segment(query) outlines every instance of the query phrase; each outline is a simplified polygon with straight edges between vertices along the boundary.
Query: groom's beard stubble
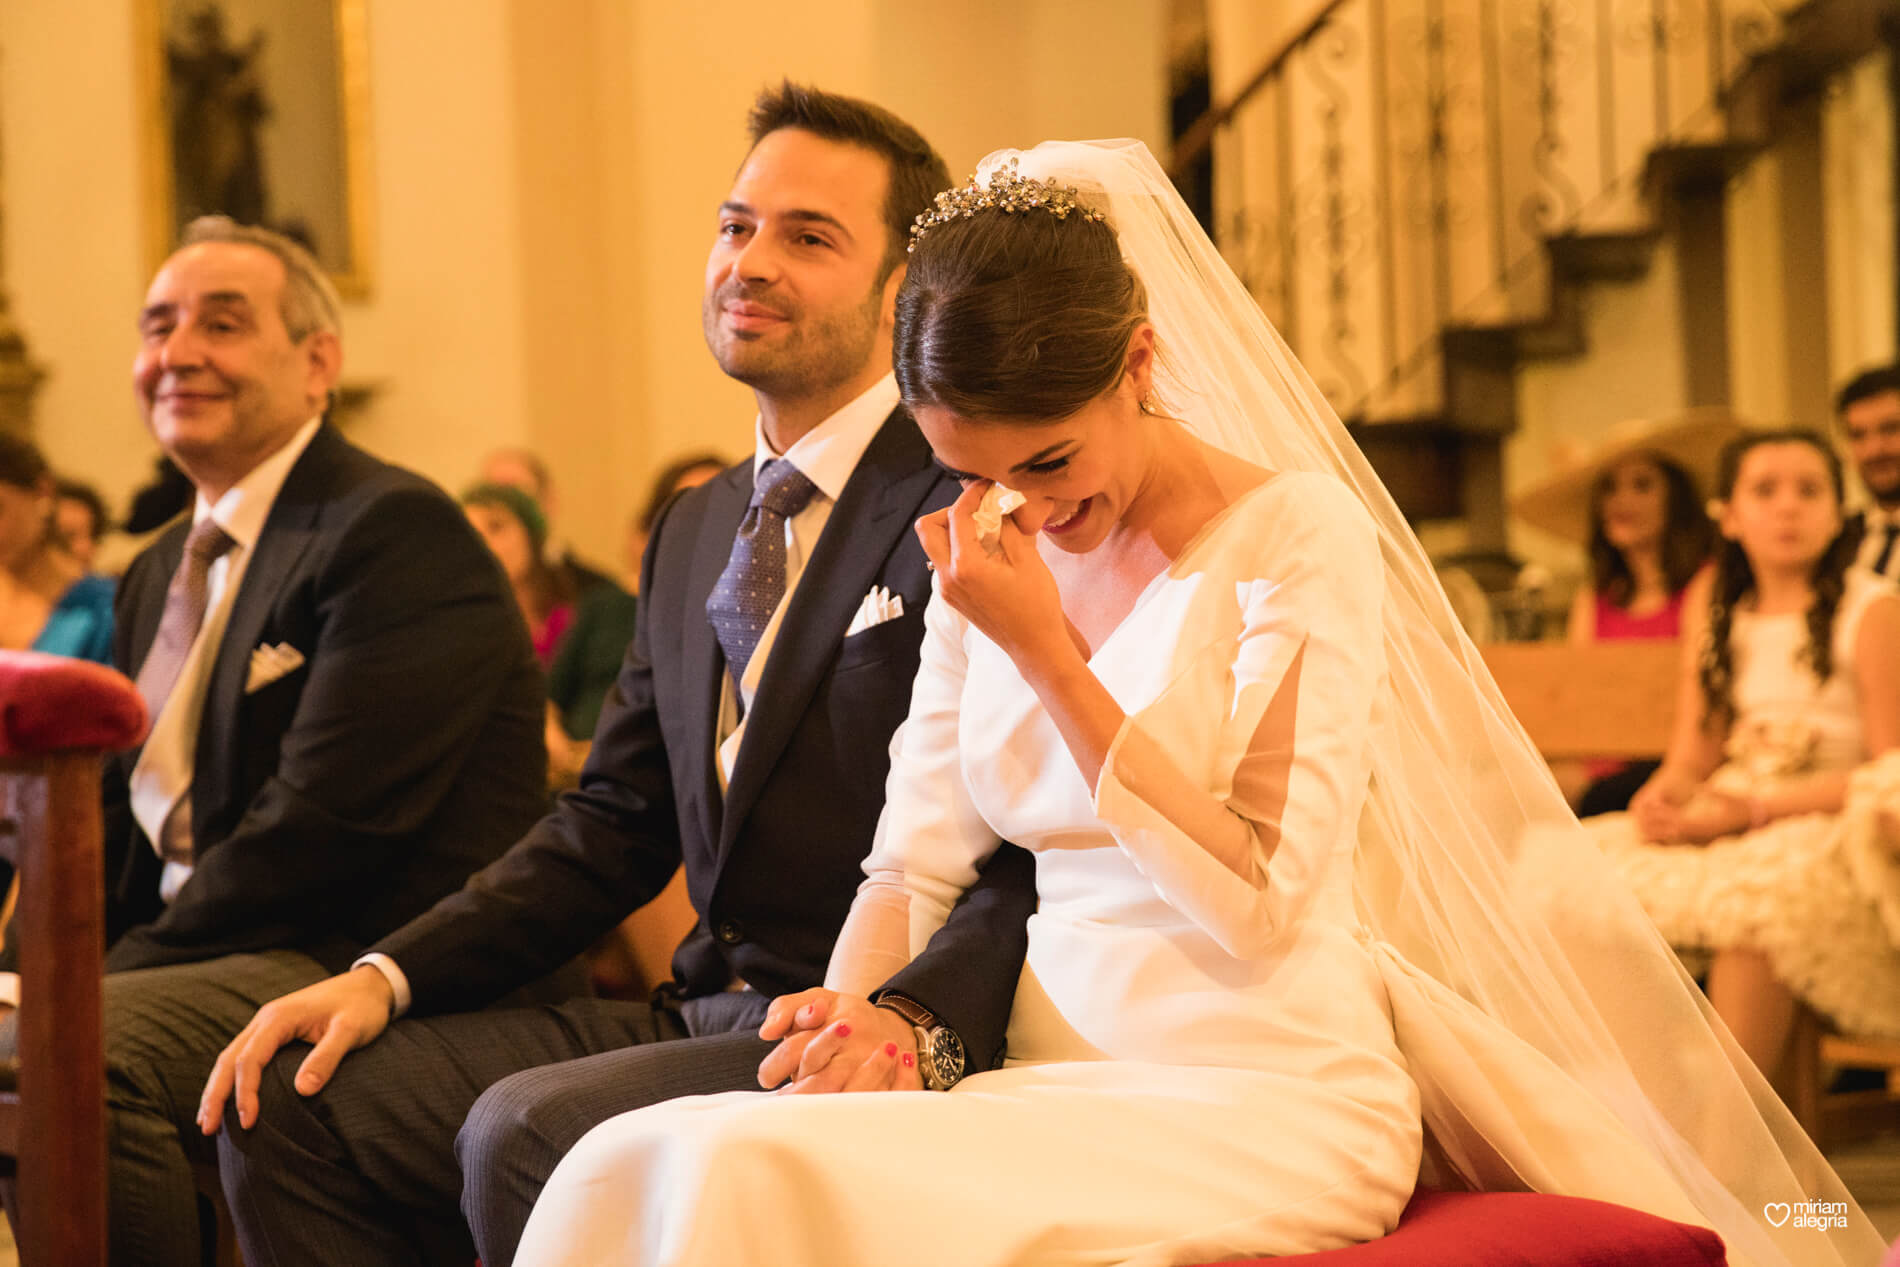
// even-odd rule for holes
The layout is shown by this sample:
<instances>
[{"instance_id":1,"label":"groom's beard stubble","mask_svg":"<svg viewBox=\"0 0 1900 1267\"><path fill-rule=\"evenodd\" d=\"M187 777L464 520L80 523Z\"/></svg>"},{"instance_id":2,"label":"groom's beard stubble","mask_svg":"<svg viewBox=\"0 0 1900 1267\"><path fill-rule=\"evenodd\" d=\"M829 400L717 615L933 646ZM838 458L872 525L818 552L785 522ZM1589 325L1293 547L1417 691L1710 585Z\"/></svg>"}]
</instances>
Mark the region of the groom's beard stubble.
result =
<instances>
[{"instance_id":1,"label":"groom's beard stubble","mask_svg":"<svg viewBox=\"0 0 1900 1267\"><path fill-rule=\"evenodd\" d=\"M704 339L726 375L759 391L785 399L813 396L852 379L863 371L877 346L882 286L875 286L862 304L815 314L771 290L757 292L741 283L729 282L707 296L701 309ZM729 330L724 324L724 306L738 301L757 305L785 317L785 327L773 332L753 334Z\"/></svg>"}]
</instances>

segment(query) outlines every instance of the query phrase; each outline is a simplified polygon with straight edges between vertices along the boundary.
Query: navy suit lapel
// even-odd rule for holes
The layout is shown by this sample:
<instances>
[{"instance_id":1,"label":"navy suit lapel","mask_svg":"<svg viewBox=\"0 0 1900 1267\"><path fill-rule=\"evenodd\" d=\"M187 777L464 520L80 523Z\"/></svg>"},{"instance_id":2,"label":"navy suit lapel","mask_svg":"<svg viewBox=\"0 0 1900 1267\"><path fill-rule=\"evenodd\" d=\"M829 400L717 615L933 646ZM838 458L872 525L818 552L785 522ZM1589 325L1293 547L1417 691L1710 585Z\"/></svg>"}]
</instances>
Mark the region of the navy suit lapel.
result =
<instances>
[{"instance_id":1,"label":"navy suit lapel","mask_svg":"<svg viewBox=\"0 0 1900 1267\"><path fill-rule=\"evenodd\" d=\"M701 823L704 841L717 848L722 827L717 817L722 800L717 769L718 722L725 661L705 611L706 602L728 562L733 541L751 499L754 466L748 461L709 482L709 504L700 526L683 602L682 659L684 697L704 726L695 733L691 759L700 764L704 794L700 800L712 817Z\"/></svg>"},{"instance_id":2,"label":"navy suit lapel","mask_svg":"<svg viewBox=\"0 0 1900 1267\"><path fill-rule=\"evenodd\" d=\"M721 848L722 859L805 713L821 679L837 655L855 613L902 535L910 532L920 505L941 476L918 429L901 409L889 417L864 454L836 504L788 606L770 652L727 793Z\"/></svg>"}]
</instances>

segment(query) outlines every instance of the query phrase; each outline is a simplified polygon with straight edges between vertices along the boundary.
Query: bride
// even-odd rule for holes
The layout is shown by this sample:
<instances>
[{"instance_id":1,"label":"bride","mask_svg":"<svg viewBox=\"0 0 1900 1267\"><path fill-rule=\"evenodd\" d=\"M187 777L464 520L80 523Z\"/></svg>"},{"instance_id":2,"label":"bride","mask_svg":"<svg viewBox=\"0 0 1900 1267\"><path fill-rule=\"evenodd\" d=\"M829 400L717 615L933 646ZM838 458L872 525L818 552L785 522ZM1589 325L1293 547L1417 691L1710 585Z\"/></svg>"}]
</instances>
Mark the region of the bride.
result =
<instances>
[{"instance_id":1,"label":"bride","mask_svg":"<svg viewBox=\"0 0 1900 1267\"><path fill-rule=\"evenodd\" d=\"M1646 920L1592 852L1451 616L1420 548L1344 430L1138 143L1116 141L1001 153L920 220L897 308L896 361L904 399L964 496L917 527L939 585L866 879L832 959L827 988L861 996L925 943L1001 837L1035 851L1039 897L1001 1069L975 1071L943 1090L827 1095L731 1095L677 1100L603 1123L559 1165L528 1223L519 1263L847 1264L1172 1263L1316 1251L1390 1231L1419 1178L1449 1186L1535 1188L1614 1201L1719 1230L1737 1263L1860 1263L1878 1256L1878 1237L1716 1024ZM1776 1228L1761 1217L1764 1202L1844 1201L1848 1228ZM848 1088L917 1086L906 1052L887 1044L850 1070ZM1517 844L1528 828L1570 828L1572 849L1539 849L1537 876L1518 874ZM843 1049L840 1025L790 1038L806 1071ZM1003 486L1022 503L997 519Z\"/></svg>"}]
</instances>

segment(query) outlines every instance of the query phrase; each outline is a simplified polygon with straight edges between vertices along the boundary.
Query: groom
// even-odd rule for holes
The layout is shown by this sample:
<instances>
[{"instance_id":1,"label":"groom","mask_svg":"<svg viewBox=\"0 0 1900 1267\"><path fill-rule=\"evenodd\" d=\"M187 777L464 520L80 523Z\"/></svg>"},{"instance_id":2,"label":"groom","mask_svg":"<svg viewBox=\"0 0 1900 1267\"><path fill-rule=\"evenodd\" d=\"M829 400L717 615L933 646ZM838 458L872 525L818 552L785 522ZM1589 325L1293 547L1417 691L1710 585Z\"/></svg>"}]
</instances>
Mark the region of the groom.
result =
<instances>
[{"instance_id":1,"label":"groom","mask_svg":"<svg viewBox=\"0 0 1900 1267\"><path fill-rule=\"evenodd\" d=\"M891 735L907 710L930 585L912 522L955 496L899 400L890 368L892 315L912 219L949 180L943 162L911 127L873 105L788 84L762 94L751 113L752 146L723 205L707 270L703 316L707 341L725 372L753 387L759 408L756 457L676 501L656 527L646 556L637 629L577 791L466 887L375 946L351 971L267 1005L225 1052L206 1089L200 1126L219 1130L224 1182L249 1264L417 1262L412 1232L454 1220L458 1199L489 1267L511 1262L530 1204L562 1153L596 1122L677 1095L755 1088L770 1044L757 1036L771 998L818 986L880 814ZM886 983L896 1006L956 1033L974 1070L998 1063L1034 898L1029 856L1006 846L920 958ZM582 949L659 891L682 860L699 922L673 959L674 980L650 1006L589 1000L552 1009L471 1013ZM798 1070L806 1089L826 1090L892 1043L914 1062L915 1030L895 1009L839 998L826 1023L847 1045L830 1067ZM914 1064L904 1063L898 1085L919 1086Z\"/></svg>"}]
</instances>

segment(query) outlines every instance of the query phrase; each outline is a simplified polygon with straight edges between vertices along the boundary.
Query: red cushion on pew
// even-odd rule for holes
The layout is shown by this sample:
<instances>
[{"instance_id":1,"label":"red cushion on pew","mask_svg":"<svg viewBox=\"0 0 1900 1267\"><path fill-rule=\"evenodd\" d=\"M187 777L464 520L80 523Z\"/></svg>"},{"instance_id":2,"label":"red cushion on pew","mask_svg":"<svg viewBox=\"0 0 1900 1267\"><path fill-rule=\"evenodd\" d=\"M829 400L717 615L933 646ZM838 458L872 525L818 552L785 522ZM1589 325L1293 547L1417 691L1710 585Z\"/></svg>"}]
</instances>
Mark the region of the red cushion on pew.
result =
<instances>
[{"instance_id":1,"label":"red cushion on pew","mask_svg":"<svg viewBox=\"0 0 1900 1267\"><path fill-rule=\"evenodd\" d=\"M1324 1252L1225 1264L1229 1267L1724 1267L1727 1261L1722 1241L1714 1232L1669 1221L1622 1206L1580 1198L1539 1194L1441 1192L1420 1188L1407 1207L1396 1230L1378 1241Z\"/></svg>"},{"instance_id":2,"label":"red cushion on pew","mask_svg":"<svg viewBox=\"0 0 1900 1267\"><path fill-rule=\"evenodd\" d=\"M0 651L0 757L25 757L72 749L116 750L131 747L144 737L147 723L144 700L133 683L115 670L95 663L28 651Z\"/></svg>"}]
</instances>

